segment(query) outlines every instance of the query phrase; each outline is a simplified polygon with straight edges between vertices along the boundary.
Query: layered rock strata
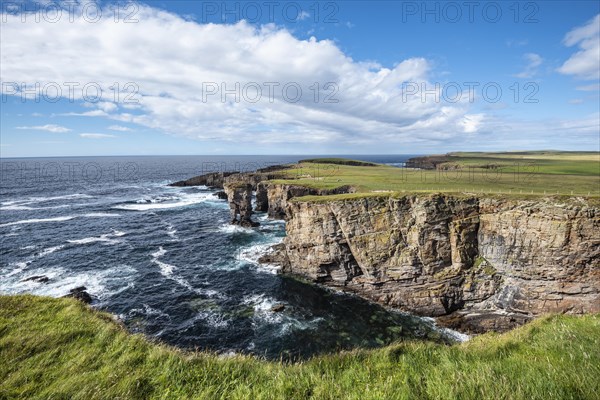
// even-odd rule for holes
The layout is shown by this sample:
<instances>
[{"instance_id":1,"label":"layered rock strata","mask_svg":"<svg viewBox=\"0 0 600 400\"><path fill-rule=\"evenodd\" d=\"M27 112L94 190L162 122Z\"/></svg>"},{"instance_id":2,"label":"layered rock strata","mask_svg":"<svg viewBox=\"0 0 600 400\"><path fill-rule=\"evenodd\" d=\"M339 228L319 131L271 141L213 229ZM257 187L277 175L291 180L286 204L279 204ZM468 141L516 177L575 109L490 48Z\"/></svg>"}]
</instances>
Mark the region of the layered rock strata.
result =
<instances>
[{"instance_id":1,"label":"layered rock strata","mask_svg":"<svg viewBox=\"0 0 600 400\"><path fill-rule=\"evenodd\" d=\"M471 330L486 329L502 330L524 322L529 317L549 312L587 313L600 311L600 214L597 208L572 201L565 203L555 200L531 201L437 195L436 196L371 197L351 200L322 202L288 201L283 271L308 278L316 282L348 289L380 303L427 316L443 316L459 310L471 310L460 319L471 318ZM449 324L457 324L451 319L447 319Z\"/></svg>"}]
</instances>

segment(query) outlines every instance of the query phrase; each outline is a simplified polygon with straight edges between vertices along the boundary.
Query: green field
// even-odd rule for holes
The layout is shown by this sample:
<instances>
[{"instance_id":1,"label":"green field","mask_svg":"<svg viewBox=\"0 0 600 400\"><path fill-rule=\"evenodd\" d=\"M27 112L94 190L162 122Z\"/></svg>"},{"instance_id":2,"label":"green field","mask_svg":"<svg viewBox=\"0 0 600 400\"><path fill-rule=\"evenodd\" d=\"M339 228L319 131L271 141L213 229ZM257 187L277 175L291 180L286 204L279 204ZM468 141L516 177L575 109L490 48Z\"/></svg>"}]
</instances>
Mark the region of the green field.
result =
<instances>
[{"instance_id":1,"label":"green field","mask_svg":"<svg viewBox=\"0 0 600 400\"><path fill-rule=\"evenodd\" d=\"M0 296L0 399L322 399L598 399L600 385L600 315L545 317L505 334L485 334L463 344L450 346L424 342L405 342L374 350L361 350L318 357L296 364L269 362L246 356L223 358L207 353L188 353L150 342L142 336L129 334L107 314L96 311L73 299L56 299L26 296Z\"/></svg>"},{"instance_id":2,"label":"green field","mask_svg":"<svg viewBox=\"0 0 600 400\"><path fill-rule=\"evenodd\" d=\"M535 195L591 196L595 197L600 196L600 154L593 152L544 152L494 153L451 153L445 156L446 161L434 170L399 168L384 165L372 166L354 166L343 163L334 164L330 158L320 163L316 160L299 163L295 168L284 171L288 179L280 179L275 182L295 184L316 188L333 188L346 185L354 186L359 193L406 192L420 192L481 193L516 196Z\"/></svg>"}]
</instances>

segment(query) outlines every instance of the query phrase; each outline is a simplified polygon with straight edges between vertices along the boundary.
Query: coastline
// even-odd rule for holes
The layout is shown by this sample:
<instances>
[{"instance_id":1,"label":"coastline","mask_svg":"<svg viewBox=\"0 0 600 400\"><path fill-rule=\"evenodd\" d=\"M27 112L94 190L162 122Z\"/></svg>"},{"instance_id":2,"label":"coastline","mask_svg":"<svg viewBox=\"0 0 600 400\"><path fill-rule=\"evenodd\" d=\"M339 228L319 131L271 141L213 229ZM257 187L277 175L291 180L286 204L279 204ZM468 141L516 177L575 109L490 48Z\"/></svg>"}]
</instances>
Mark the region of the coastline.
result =
<instances>
[{"instance_id":1,"label":"coastline","mask_svg":"<svg viewBox=\"0 0 600 400\"><path fill-rule=\"evenodd\" d=\"M398 172L372 163L333 159L312 159L253 173L219 173L193 178L173 185L205 184L224 189L228 197L232 223L253 227L251 198L256 197L255 209L267 212L271 219L285 219L287 233L282 245L275 246L272 253L261 258L263 262L279 265L284 273L358 295L394 309L436 318L440 325L471 334L512 329L548 312L591 313L600 311L600 285L594 274L599 266L593 249L600 239L593 234L600 226L597 198L514 193L427 192L421 193L365 188L363 177L353 181L352 174L388 175ZM406 163L433 172L460 169L455 153L443 156L428 156L411 159ZM530 231L504 227L506 223L515 227L533 224ZM479 169L486 171L491 168L487 157ZM548 247L547 243L570 243L565 247ZM572 247L578 247L577 261L570 256ZM389 250L398 246L406 250L391 255ZM410 239L413 229L418 229L419 240ZM533 156L529 153L517 153L519 157ZM500 240L514 243L510 246L503 245ZM381 244L369 244L370 240L379 240ZM500 155L489 155L498 162Z\"/></svg>"}]
</instances>

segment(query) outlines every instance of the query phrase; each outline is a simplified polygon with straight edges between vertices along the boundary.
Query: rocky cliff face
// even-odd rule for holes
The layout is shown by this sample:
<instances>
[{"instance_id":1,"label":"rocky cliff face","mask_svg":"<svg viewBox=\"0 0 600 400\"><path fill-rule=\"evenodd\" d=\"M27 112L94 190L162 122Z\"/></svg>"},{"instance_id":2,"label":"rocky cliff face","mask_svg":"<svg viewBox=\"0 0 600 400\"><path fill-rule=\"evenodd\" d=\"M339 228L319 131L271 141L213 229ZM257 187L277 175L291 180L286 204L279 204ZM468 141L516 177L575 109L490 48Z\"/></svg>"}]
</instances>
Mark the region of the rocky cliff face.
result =
<instances>
[{"instance_id":1,"label":"rocky cliff face","mask_svg":"<svg viewBox=\"0 0 600 400\"><path fill-rule=\"evenodd\" d=\"M252 191L253 187L251 183L236 182L231 183L226 183L224 186L224 190L226 194L230 209L230 223L236 225L247 227L257 226L259 224L251 220L252 212Z\"/></svg>"},{"instance_id":2,"label":"rocky cliff face","mask_svg":"<svg viewBox=\"0 0 600 400\"><path fill-rule=\"evenodd\" d=\"M317 189L299 185L285 184L280 184L267 181L263 181L257 185L256 194L256 207L257 211L268 212L269 218L281 219L285 218L288 201L293 198L310 195L327 195L349 193L354 193L354 188L347 186L342 186L332 189Z\"/></svg>"},{"instance_id":3,"label":"rocky cliff face","mask_svg":"<svg viewBox=\"0 0 600 400\"><path fill-rule=\"evenodd\" d=\"M251 202L252 192L256 189L256 209L268 213L271 218L285 218L287 234L282 245L265 258L266 262L282 264L283 272L302 276L323 284L343 288L380 303L422 315L439 317L439 321L449 326L473 332L509 329L545 312L587 313L600 311L600 208L579 199L547 199L524 200L443 195L411 195L399 197L376 196L348 200L307 202L290 200L299 196L350 193L355 189L347 186L327 190L270 181L278 177L269 170L251 174L227 173L210 174L173 184L224 187L231 211L231 223L253 227Z\"/></svg>"},{"instance_id":4,"label":"rocky cliff face","mask_svg":"<svg viewBox=\"0 0 600 400\"><path fill-rule=\"evenodd\" d=\"M189 179L176 182L170 184L169 186L179 187L196 186L205 186L213 188L223 188L226 179L232 175L237 174L234 172L214 172L194 177Z\"/></svg>"},{"instance_id":5,"label":"rocky cliff face","mask_svg":"<svg viewBox=\"0 0 600 400\"><path fill-rule=\"evenodd\" d=\"M468 328L472 331L509 328L532 316L547 312L600 312L600 213L597 208L573 200L566 203L550 199L533 201L434 195L431 196L372 197L353 200L322 202L287 202L284 272L300 275L328 285L343 287L380 303L428 316L441 316L460 310L468 310ZM447 319L450 325L458 323L454 320Z\"/></svg>"}]
</instances>

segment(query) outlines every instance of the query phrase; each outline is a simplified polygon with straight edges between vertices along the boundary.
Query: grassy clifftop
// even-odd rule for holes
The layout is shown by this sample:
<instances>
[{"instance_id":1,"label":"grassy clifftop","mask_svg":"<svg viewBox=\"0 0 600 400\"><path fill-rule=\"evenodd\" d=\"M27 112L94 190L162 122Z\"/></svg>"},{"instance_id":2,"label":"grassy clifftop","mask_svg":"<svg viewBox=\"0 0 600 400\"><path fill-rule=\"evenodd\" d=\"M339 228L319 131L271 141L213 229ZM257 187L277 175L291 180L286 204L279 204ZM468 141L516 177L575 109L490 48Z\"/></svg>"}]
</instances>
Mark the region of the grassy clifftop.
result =
<instances>
[{"instance_id":1,"label":"grassy clifftop","mask_svg":"<svg viewBox=\"0 0 600 400\"><path fill-rule=\"evenodd\" d=\"M305 399L382 399L557 399L562 398L595 399L600 391L600 315L546 317L503 335L486 334L461 345L449 346L418 342L403 343L376 350L360 351L317 357L303 363L288 365L241 356L222 358L206 353L185 353L162 345L151 343L142 336L129 334L107 314L95 311L72 299L54 299L28 296L0 296L0 399L27 398L112 399L116 398L139 399L225 398L230 399Z\"/></svg>"},{"instance_id":2,"label":"grassy clifftop","mask_svg":"<svg viewBox=\"0 0 600 400\"><path fill-rule=\"evenodd\" d=\"M321 189L330 189L346 185L354 187L357 191L352 197L360 197L370 193L391 193L395 192L432 193L438 192L480 194L493 194L505 196L550 195L600 197L600 152L558 152L542 151L536 152L502 153L450 153L446 155L421 158L422 164L434 169L400 168L384 165L355 165L354 161L346 163L329 159L320 160L316 159L299 163L294 167L284 171L284 179L278 179L276 183L287 183ZM419 159L412 164L419 165Z\"/></svg>"}]
</instances>

